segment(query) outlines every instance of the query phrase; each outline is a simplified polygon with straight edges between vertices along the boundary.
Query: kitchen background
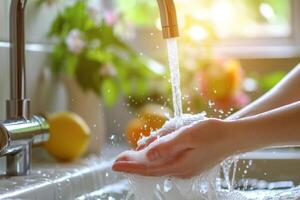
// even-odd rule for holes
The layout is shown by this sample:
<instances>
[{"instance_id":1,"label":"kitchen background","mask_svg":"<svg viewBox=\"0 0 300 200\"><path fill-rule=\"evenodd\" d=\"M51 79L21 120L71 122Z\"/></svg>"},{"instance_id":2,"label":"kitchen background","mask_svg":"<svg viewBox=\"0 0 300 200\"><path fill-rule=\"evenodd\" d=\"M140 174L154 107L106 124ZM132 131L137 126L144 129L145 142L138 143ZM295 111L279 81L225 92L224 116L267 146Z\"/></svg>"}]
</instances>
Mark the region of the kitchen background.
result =
<instances>
[{"instance_id":1,"label":"kitchen background","mask_svg":"<svg viewBox=\"0 0 300 200\"><path fill-rule=\"evenodd\" d=\"M85 63L83 71L78 72L80 64L74 65L75 69L64 69L66 62L72 63L72 58L81 55L81 42L85 40L92 41L87 29L81 28L76 29L74 23L66 21L67 17L73 17L73 21L82 21L84 16L75 16L76 10L74 4L80 4L80 0L74 1L52 0L28 0L26 15L26 58L28 95L32 100L33 113L48 113L70 109L92 118L89 123L91 127L105 134L108 139L113 135L123 137L129 121L136 117L134 112L147 104L154 103L165 108L170 106L170 92L167 79L166 56L165 44L157 27L158 17L156 2L147 0L129 0L101 1L101 5L95 1L86 1L88 13L95 20L104 20L108 27L107 31L112 31L116 38L124 42L136 50L130 56L131 60L124 67L123 72L112 64L121 65L122 57L116 53L95 56L92 60L101 60L101 67L95 71L100 74L97 79L103 78L98 82L88 83L84 80L92 80L94 71L89 71L89 65ZM231 112L229 108L239 109L269 89L300 61L300 18L299 14L300 2L295 0L278 1L274 0L237 1L231 0L201 0L188 2L183 0L176 0L181 28L180 49L182 81L182 87L186 96L184 108L186 112L199 112L204 110L211 116L225 118L227 111ZM0 8L0 118L5 120L5 101L8 97L9 87L9 0L1 0ZM62 41L70 46L66 46L72 54L61 56L57 50ZM74 94L72 87L83 88L88 92L83 94L83 100L78 99L81 94ZM70 32L66 33L55 28L54 20L63 27ZM70 16L59 18L57 14L70 12ZM211 106L208 100L212 100L218 105ZM223 91L214 95L216 87ZM132 52L126 46L123 53ZM213 87L202 88L210 82ZM116 61L108 60L115 55ZM92 111L98 116L89 116ZM126 83L134 79L131 85ZM123 46L114 40L116 45ZM89 102L97 102L97 106ZM63 10L69 6L69 11ZM215 75L216 70L221 73ZM218 110L225 110L225 114ZM102 23L101 28L106 30ZM109 41L114 39L107 37ZM110 53L109 47L105 47ZM209 80L217 80L212 83Z\"/></svg>"}]
</instances>

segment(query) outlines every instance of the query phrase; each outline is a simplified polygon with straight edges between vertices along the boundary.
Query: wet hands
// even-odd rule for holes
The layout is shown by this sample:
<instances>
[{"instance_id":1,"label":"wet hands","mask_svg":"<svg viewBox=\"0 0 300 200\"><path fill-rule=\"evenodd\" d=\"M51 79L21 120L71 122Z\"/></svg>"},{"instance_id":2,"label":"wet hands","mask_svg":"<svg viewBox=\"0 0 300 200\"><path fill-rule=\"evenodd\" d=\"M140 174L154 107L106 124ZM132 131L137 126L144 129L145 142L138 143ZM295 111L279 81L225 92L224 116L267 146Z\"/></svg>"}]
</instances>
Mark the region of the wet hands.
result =
<instances>
[{"instance_id":1,"label":"wet hands","mask_svg":"<svg viewBox=\"0 0 300 200\"><path fill-rule=\"evenodd\" d=\"M192 125L192 124L203 120L207 118L205 118L206 113L204 112L203 112L196 115L187 114L183 114L180 118L175 118L171 119L165 123L161 129L157 131L150 133L152 134L148 137L142 138L142 139L138 141L138 146L136 150L138 151L143 149L151 144L151 143L159 138L174 132L175 131L183 127Z\"/></svg>"},{"instance_id":2,"label":"wet hands","mask_svg":"<svg viewBox=\"0 0 300 200\"><path fill-rule=\"evenodd\" d=\"M204 120L197 122L192 121L190 125L184 126L178 129L175 128L169 124L170 132L164 130L157 133L159 137L151 138L141 147L139 147L140 151L128 151L119 155L113 166L113 170L143 175L146 176L172 176L182 178L189 178L198 175L214 166L234 152L231 144L232 140L226 130L226 122L215 119L204 119Z\"/></svg>"}]
</instances>

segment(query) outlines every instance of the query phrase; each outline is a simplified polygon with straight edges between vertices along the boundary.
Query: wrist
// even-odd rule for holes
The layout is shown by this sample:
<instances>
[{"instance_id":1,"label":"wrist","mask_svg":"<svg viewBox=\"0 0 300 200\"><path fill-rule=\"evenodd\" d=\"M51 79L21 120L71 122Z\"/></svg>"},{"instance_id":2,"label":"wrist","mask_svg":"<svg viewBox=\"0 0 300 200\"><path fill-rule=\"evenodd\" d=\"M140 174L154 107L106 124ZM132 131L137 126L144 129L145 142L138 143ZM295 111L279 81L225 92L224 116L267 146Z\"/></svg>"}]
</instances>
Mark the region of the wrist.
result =
<instances>
[{"instance_id":1,"label":"wrist","mask_svg":"<svg viewBox=\"0 0 300 200\"><path fill-rule=\"evenodd\" d=\"M214 128L210 129L211 135L215 135L217 140L217 146L223 153L225 158L235 154L239 154L240 146L243 140L236 136L238 134L238 130L234 130L235 128L232 123L232 121L223 120L217 119L211 118L213 119L209 119L209 123L210 123L209 127L213 127Z\"/></svg>"},{"instance_id":2,"label":"wrist","mask_svg":"<svg viewBox=\"0 0 300 200\"><path fill-rule=\"evenodd\" d=\"M248 152L265 147L266 139L265 141L264 134L259 134L259 131L256 130L255 125L251 125L251 124L252 123L247 120L243 119L239 119L237 120L225 121L223 127L224 130L228 136L228 138L231 138L231 147L233 152L231 153L235 154L239 154Z\"/></svg>"}]
</instances>

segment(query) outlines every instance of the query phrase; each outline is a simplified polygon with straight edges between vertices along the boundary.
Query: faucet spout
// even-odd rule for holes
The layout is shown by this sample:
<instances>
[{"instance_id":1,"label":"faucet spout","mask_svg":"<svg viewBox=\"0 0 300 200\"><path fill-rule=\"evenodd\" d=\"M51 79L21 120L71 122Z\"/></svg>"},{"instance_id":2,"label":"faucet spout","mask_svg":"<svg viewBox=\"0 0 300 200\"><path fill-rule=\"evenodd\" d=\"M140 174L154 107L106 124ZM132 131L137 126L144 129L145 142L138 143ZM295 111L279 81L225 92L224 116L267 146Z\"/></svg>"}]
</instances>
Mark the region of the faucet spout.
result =
<instances>
[{"instance_id":1,"label":"faucet spout","mask_svg":"<svg viewBox=\"0 0 300 200\"><path fill-rule=\"evenodd\" d=\"M160 12L161 24L162 28L163 36L165 39L177 37L179 36L178 24L177 20L177 16L176 11L175 4L173 0L157 0L159 7Z\"/></svg>"}]
</instances>

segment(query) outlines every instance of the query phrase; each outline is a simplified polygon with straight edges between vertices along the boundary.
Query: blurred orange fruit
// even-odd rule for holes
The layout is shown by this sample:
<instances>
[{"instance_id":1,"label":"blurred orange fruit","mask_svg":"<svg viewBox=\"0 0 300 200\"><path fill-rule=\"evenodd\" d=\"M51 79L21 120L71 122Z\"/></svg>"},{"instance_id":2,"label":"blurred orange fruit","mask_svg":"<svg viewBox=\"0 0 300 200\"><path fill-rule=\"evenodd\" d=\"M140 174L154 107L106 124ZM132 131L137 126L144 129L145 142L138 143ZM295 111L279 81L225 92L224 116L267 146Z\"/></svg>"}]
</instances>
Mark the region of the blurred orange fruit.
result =
<instances>
[{"instance_id":1,"label":"blurred orange fruit","mask_svg":"<svg viewBox=\"0 0 300 200\"><path fill-rule=\"evenodd\" d=\"M155 104L149 104L143 107L139 110L139 114L153 130L155 130L161 128L164 124L172 112L169 108L163 107L159 105Z\"/></svg>"},{"instance_id":2,"label":"blurred orange fruit","mask_svg":"<svg viewBox=\"0 0 300 200\"><path fill-rule=\"evenodd\" d=\"M144 136L149 136L151 131L150 127L147 124L143 119L132 119L128 124L126 131L126 136L127 140L132 147L136 148L138 140Z\"/></svg>"},{"instance_id":3,"label":"blurred orange fruit","mask_svg":"<svg viewBox=\"0 0 300 200\"><path fill-rule=\"evenodd\" d=\"M126 137L130 145L134 148L136 148L138 140L142 138L144 136L146 137L150 135L151 131L154 131L162 127L167 120L171 113L170 109L154 104L148 104L140 109L138 113L139 118L134 119L129 122L126 131Z\"/></svg>"}]
</instances>

